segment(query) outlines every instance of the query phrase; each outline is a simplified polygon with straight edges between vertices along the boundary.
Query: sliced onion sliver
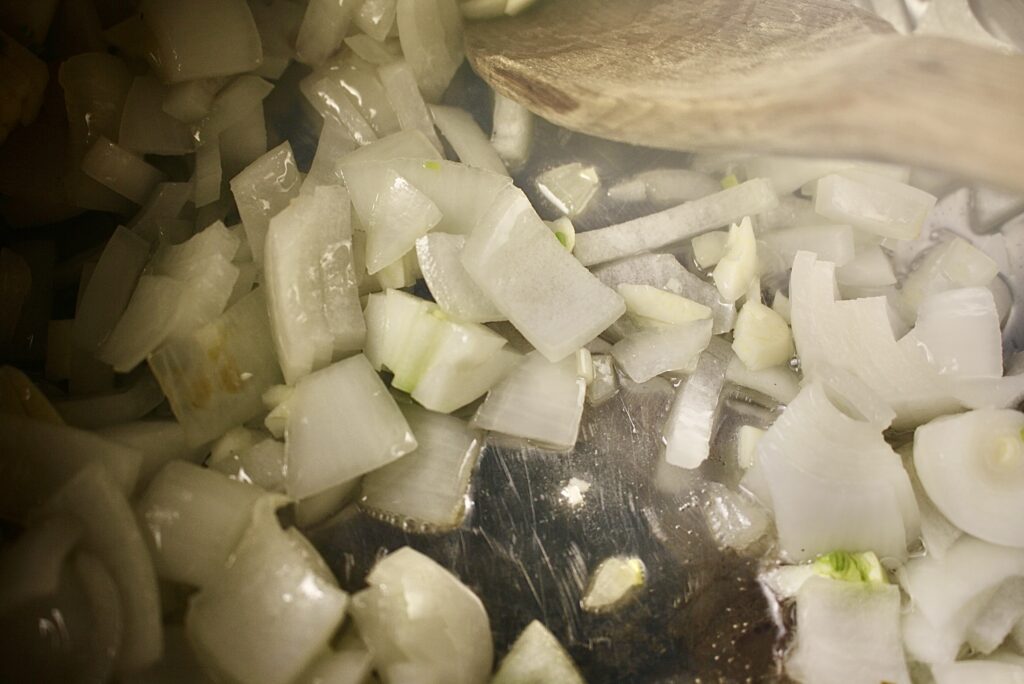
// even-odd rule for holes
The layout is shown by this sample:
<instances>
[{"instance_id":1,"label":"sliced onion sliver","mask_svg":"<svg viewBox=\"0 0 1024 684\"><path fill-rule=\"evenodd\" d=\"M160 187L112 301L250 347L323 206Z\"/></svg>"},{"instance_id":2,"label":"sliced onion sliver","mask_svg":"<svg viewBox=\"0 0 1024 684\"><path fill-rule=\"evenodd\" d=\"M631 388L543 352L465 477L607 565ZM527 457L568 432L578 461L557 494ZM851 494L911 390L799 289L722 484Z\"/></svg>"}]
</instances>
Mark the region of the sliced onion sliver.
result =
<instances>
[{"instance_id":1,"label":"sliced onion sliver","mask_svg":"<svg viewBox=\"0 0 1024 684\"><path fill-rule=\"evenodd\" d=\"M733 356L727 344L716 337L699 358L694 371L679 390L664 429L666 448L665 457L668 464L690 470L698 467L709 457L714 422L725 381L725 373Z\"/></svg>"}]
</instances>

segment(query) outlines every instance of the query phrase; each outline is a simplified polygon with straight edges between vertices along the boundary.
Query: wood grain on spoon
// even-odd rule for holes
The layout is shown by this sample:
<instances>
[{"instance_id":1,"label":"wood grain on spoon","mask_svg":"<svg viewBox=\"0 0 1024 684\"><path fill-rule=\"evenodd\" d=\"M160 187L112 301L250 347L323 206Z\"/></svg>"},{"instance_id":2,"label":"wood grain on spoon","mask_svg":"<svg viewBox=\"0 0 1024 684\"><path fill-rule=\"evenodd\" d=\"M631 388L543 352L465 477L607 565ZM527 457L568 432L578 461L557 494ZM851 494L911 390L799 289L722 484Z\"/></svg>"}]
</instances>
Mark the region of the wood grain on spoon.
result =
<instances>
[{"instance_id":1,"label":"wood grain on spoon","mask_svg":"<svg viewBox=\"0 0 1024 684\"><path fill-rule=\"evenodd\" d=\"M1002 54L949 39L899 36L882 19L837 0L549 0L517 17L467 25L466 52L475 70L498 91L554 123L589 134L642 145L683 150L741 150L821 156L865 157L938 169L1024 191L1024 56Z\"/></svg>"}]
</instances>

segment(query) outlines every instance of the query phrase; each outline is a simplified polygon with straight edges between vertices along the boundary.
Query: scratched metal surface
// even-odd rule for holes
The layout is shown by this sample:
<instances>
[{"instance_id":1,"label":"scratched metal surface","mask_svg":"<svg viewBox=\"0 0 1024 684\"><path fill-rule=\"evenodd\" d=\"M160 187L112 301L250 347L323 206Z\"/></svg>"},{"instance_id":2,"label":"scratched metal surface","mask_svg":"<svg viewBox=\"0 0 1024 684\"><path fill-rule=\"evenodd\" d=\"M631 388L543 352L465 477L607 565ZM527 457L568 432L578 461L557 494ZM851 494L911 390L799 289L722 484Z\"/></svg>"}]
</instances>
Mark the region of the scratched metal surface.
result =
<instances>
[{"instance_id":1,"label":"scratched metal surface","mask_svg":"<svg viewBox=\"0 0 1024 684\"><path fill-rule=\"evenodd\" d=\"M777 661L786 639L779 608L768 600L755 580L759 559L716 549L692 494L706 478L733 484L737 478L733 444L736 428L745 423L766 425L771 407L735 388L728 388L718 417L712 458L692 477L676 469L670 482L660 464L661 432L675 390L669 382L658 378L642 386L630 385L601 407L586 407L577 447L570 453L550 452L497 436L488 436L472 483L470 512L458 531L425 535L378 521L355 507L308 533L347 590L359 590L376 558L406 544L425 552L460 577L485 602L499 659L529 620L541 619L570 651L589 683L644 682L781 681ZM1002 253L1003 278L1012 294L1024 292L1024 258L1024 242L1011 250L997 229L1005 223L1011 234L1024 233L1024 203L997 198L982 202L976 194L951 186L919 240L902 247L896 267L908 268L924 249L952 233L966 237L984 249ZM643 169L687 164L683 154L629 147L570 133L540 122L529 166L516 179L546 218L554 218L553 209L533 191L532 177L555 164L579 160L596 165L605 185ZM589 575L604 558L618 554L637 555L647 567L647 583L634 600L614 612L594 616L579 607ZM600 195L576 223L579 230L598 227L653 211L651 206L617 204ZM464 68L446 99L488 120L486 89ZM1008 354L1024 347L1024 314L1014 306L1006 329ZM565 490L571 477L591 485L579 502Z\"/></svg>"}]
</instances>

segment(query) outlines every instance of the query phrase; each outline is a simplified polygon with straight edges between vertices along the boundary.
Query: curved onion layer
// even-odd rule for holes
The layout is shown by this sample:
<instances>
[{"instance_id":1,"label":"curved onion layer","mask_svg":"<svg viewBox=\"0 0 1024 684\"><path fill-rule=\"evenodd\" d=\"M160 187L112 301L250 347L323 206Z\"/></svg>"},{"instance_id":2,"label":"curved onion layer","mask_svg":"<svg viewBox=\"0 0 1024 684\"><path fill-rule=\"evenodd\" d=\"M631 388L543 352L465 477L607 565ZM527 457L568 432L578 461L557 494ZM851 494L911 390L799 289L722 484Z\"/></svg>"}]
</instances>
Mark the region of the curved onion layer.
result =
<instances>
[{"instance_id":1,"label":"curved onion layer","mask_svg":"<svg viewBox=\"0 0 1024 684\"><path fill-rule=\"evenodd\" d=\"M900 640L900 592L896 586L854 583L811 576L800 588L797 594L797 642L787 659L787 672L799 681L826 684L875 684L882 682L909 684L910 680Z\"/></svg>"},{"instance_id":2,"label":"curved onion layer","mask_svg":"<svg viewBox=\"0 0 1024 684\"><path fill-rule=\"evenodd\" d=\"M963 414L938 419L917 429L914 442L914 461L918 475L928 496L949 520L968 533L990 542L1024 548L1024 489L1024 414L1010 410L978 410Z\"/></svg>"},{"instance_id":3,"label":"curved onion layer","mask_svg":"<svg viewBox=\"0 0 1024 684\"><path fill-rule=\"evenodd\" d=\"M416 252L421 271L432 296L444 312L460 321L481 323L502 320L503 316L481 291L466 271L461 262L460 255L465 243L465 236L437 232L433 232L416 240Z\"/></svg>"},{"instance_id":4,"label":"curved onion layer","mask_svg":"<svg viewBox=\"0 0 1024 684\"><path fill-rule=\"evenodd\" d=\"M458 108L439 105L432 105L430 109L434 122L444 137L451 146L462 163L503 175L508 175L504 164L488 138L469 112Z\"/></svg>"},{"instance_id":5,"label":"curved onion layer","mask_svg":"<svg viewBox=\"0 0 1024 684\"><path fill-rule=\"evenodd\" d=\"M919 534L919 515L911 484L899 457L884 440L880 426L845 415L830 399L823 385L813 381L806 386L759 442L754 466L745 477L744 483L773 509L782 550L792 561L806 560L836 549L873 550L881 557L906 558L908 546Z\"/></svg>"},{"instance_id":6,"label":"curved onion layer","mask_svg":"<svg viewBox=\"0 0 1024 684\"><path fill-rule=\"evenodd\" d=\"M455 684L482 684L487 681L492 668L493 650L489 620L483 604L458 578L426 556L407 546L389 554L374 567L367 577L369 588L353 596L351 610L360 634L373 655L376 670L401 662L434 669L440 676L439 681Z\"/></svg>"},{"instance_id":7,"label":"curved onion layer","mask_svg":"<svg viewBox=\"0 0 1024 684\"><path fill-rule=\"evenodd\" d=\"M714 421L726 379L725 374L733 355L727 343L714 337L709 346L699 356L695 370L678 391L664 429L666 462L671 465L691 470L698 467L709 457Z\"/></svg>"}]
</instances>

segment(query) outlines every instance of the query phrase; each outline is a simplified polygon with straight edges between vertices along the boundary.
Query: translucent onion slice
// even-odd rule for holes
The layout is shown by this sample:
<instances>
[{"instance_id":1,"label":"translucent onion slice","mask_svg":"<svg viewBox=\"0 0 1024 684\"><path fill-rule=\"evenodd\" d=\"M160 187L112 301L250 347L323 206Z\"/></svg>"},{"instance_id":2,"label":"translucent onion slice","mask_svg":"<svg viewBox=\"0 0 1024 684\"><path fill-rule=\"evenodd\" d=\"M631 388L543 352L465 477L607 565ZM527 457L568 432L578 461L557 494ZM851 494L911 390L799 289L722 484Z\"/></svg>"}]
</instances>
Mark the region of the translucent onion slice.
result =
<instances>
[{"instance_id":1,"label":"translucent onion slice","mask_svg":"<svg viewBox=\"0 0 1024 684\"><path fill-rule=\"evenodd\" d=\"M710 345L700 356L694 371L678 391L664 429L666 449L665 456L667 463L674 466L691 470L700 466L709 456L714 420L717 413L722 390L725 383L725 372L733 355L727 344L714 338Z\"/></svg>"},{"instance_id":2,"label":"translucent onion slice","mask_svg":"<svg viewBox=\"0 0 1024 684\"><path fill-rule=\"evenodd\" d=\"M208 136L203 143L196 148L195 156L194 187L194 203L197 208L206 206L215 202L220 198L221 192L222 171L220 143L218 136Z\"/></svg>"},{"instance_id":3,"label":"translucent onion slice","mask_svg":"<svg viewBox=\"0 0 1024 684\"><path fill-rule=\"evenodd\" d=\"M519 103L495 91L492 123L491 144L509 172L517 172L523 169L529 157L534 135L534 115Z\"/></svg>"},{"instance_id":4,"label":"translucent onion slice","mask_svg":"<svg viewBox=\"0 0 1024 684\"><path fill-rule=\"evenodd\" d=\"M950 547L963 535L963 531L954 525L941 513L930 499L924 489L916 472L913 461L913 444L909 443L898 449L912 483L919 507L921 519L921 538L926 552L938 560L944 558Z\"/></svg>"},{"instance_id":5,"label":"translucent onion slice","mask_svg":"<svg viewBox=\"0 0 1024 684\"><path fill-rule=\"evenodd\" d=\"M841 287L877 288L895 285L898 282L889 259L881 248L876 246L858 249L855 256L836 271L836 278Z\"/></svg>"},{"instance_id":6,"label":"translucent onion slice","mask_svg":"<svg viewBox=\"0 0 1024 684\"><path fill-rule=\"evenodd\" d=\"M900 684L909 684L910 679L900 640L900 593L897 587L889 585L875 586L816 577L812 577L803 584L796 595L798 634L796 645L787 658L787 670L797 681L816 682L856 682L865 684L885 681Z\"/></svg>"},{"instance_id":7,"label":"translucent onion slice","mask_svg":"<svg viewBox=\"0 0 1024 684\"><path fill-rule=\"evenodd\" d=\"M490 684L523 684L527 682L557 681L566 684L583 684L584 680L572 659L556 638L541 622L534 620L520 634L502 661Z\"/></svg>"},{"instance_id":8,"label":"translucent onion slice","mask_svg":"<svg viewBox=\"0 0 1024 684\"><path fill-rule=\"evenodd\" d=\"M418 262L431 295L445 313L460 321L483 323L502 320L503 316L487 298L466 271L460 260L460 255L466 240L464 236L434 231L416 240L416 250Z\"/></svg>"},{"instance_id":9,"label":"translucent onion slice","mask_svg":"<svg viewBox=\"0 0 1024 684\"><path fill-rule=\"evenodd\" d=\"M734 302L747 294L759 272L758 265L757 245L750 219L745 217L739 224L733 224L730 229L724 252L712 273L713 281L724 299L729 302Z\"/></svg>"},{"instance_id":10,"label":"translucent onion slice","mask_svg":"<svg viewBox=\"0 0 1024 684\"><path fill-rule=\"evenodd\" d=\"M585 166L577 161L549 169L538 175L535 182L540 193L565 216L574 217L584 212L586 208L600 187L600 180L594 166Z\"/></svg>"},{"instance_id":11,"label":"translucent onion slice","mask_svg":"<svg viewBox=\"0 0 1024 684\"><path fill-rule=\"evenodd\" d=\"M951 289L965 287L988 286L999 272L999 267L991 257L958 236L929 250L901 285L900 312L909 320L914 320L921 302L929 295Z\"/></svg>"},{"instance_id":12,"label":"translucent onion slice","mask_svg":"<svg viewBox=\"0 0 1024 684\"><path fill-rule=\"evenodd\" d=\"M765 233L759 237L768 247L778 253L787 267L792 264L793 259L798 251L805 250L817 254L820 259L833 262L838 267L843 267L855 258L855 244L853 230L849 225L826 225L793 227Z\"/></svg>"},{"instance_id":13,"label":"translucent onion slice","mask_svg":"<svg viewBox=\"0 0 1024 684\"><path fill-rule=\"evenodd\" d=\"M351 610L360 635L373 655L375 668L380 669L392 664L405 662L436 670L440 675L440 681L455 684L476 684L486 681L492 669L493 651L489 619L481 602L459 579L429 558L408 547L403 547L380 560L366 578L369 588L353 596Z\"/></svg>"},{"instance_id":14,"label":"translucent onion slice","mask_svg":"<svg viewBox=\"0 0 1024 684\"><path fill-rule=\"evenodd\" d=\"M97 430L97 434L111 442L138 450L141 455L141 460L138 479L140 488L146 487L156 473L169 461L176 460L199 463L207 456L208 450L205 445L192 446L187 443L184 430L175 419L156 419L136 421L103 427Z\"/></svg>"},{"instance_id":15,"label":"translucent onion slice","mask_svg":"<svg viewBox=\"0 0 1024 684\"><path fill-rule=\"evenodd\" d=\"M370 38L378 42L384 42L392 30L396 16L397 6L396 0L365 0L361 5L355 17L355 25Z\"/></svg>"},{"instance_id":16,"label":"translucent onion slice","mask_svg":"<svg viewBox=\"0 0 1024 684\"><path fill-rule=\"evenodd\" d=\"M141 371L128 378L126 384L114 392L97 395L88 395L61 399L56 402L56 407L65 422L76 427L91 429L132 421L144 417L164 401L164 395L158 384L148 370L140 369Z\"/></svg>"},{"instance_id":17,"label":"translucent onion slice","mask_svg":"<svg viewBox=\"0 0 1024 684\"><path fill-rule=\"evenodd\" d=\"M354 54L367 62L378 66L394 61L402 56L400 44L397 38L378 41L366 34L356 34L346 37L345 44L351 49ZM372 0L364 3L364 7L374 4ZM392 0L381 0L386 3Z\"/></svg>"},{"instance_id":18,"label":"translucent onion slice","mask_svg":"<svg viewBox=\"0 0 1024 684\"><path fill-rule=\"evenodd\" d=\"M263 292L258 288L238 302L217 319L187 336L170 341L150 357L149 363L185 432L189 444L196 445L212 440L230 428L253 418L263 410L261 396L265 389L282 381L274 351Z\"/></svg>"},{"instance_id":19,"label":"translucent onion slice","mask_svg":"<svg viewBox=\"0 0 1024 684\"><path fill-rule=\"evenodd\" d=\"M463 60L461 15L455 0L398 0L396 20L403 54L413 69L420 89L427 101L437 103Z\"/></svg>"},{"instance_id":20,"label":"translucent onion slice","mask_svg":"<svg viewBox=\"0 0 1024 684\"><path fill-rule=\"evenodd\" d=\"M553 364L536 351L528 354L523 362L507 377L492 389L472 421L477 427L531 440L560 449L571 449L576 442L587 385L577 374L575 357L571 356Z\"/></svg>"},{"instance_id":21,"label":"translucent onion slice","mask_svg":"<svg viewBox=\"0 0 1024 684\"><path fill-rule=\"evenodd\" d=\"M158 473L139 502L138 511L148 534L157 573L161 578L203 588L219 576L229 555L233 551L252 517L253 506L262 493L260 489L231 480L219 472L184 462L170 462Z\"/></svg>"},{"instance_id":22,"label":"translucent onion slice","mask_svg":"<svg viewBox=\"0 0 1024 684\"><path fill-rule=\"evenodd\" d=\"M881 236L907 240L916 238L929 212L936 203L936 198L928 193L890 178L859 170L850 170L822 177L817 183L815 194L815 210L823 216L839 224L847 224Z\"/></svg>"},{"instance_id":23,"label":"translucent onion slice","mask_svg":"<svg viewBox=\"0 0 1024 684\"><path fill-rule=\"evenodd\" d=\"M163 111L174 119L184 123L193 123L199 121L209 114L214 100L218 92L226 84L227 78L208 78L184 81L167 87L162 105Z\"/></svg>"},{"instance_id":24,"label":"translucent onion slice","mask_svg":"<svg viewBox=\"0 0 1024 684\"><path fill-rule=\"evenodd\" d=\"M357 144L345 126L332 119L326 119L324 123L317 145L316 152L309 171L304 179L300 190L301 194L309 194L317 187L323 185L341 184L343 180L341 175L337 168L337 162L339 158L357 148Z\"/></svg>"},{"instance_id":25,"label":"translucent onion slice","mask_svg":"<svg viewBox=\"0 0 1024 684\"><path fill-rule=\"evenodd\" d=\"M122 491L101 464L93 464L84 468L55 494L41 509L47 513L65 513L77 517L84 530L84 547L102 562L117 584L124 612L123 644L117 660L117 672L130 672L142 669L158 660L162 651L162 627L159 595L156 578L149 552L132 510Z\"/></svg>"},{"instance_id":26,"label":"translucent onion slice","mask_svg":"<svg viewBox=\"0 0 1024 684\"><path fill-rule=\"evenodd\" d=\"M50 597L57 591L67 559L83 535L83 527L74 517L66 515L55 515L37 521L0 553L0 615L34 600Z\"/></svg>"},{"instance_id":27,"label":"translucent onion slice","mask_svg":"<svg viewBox=\"0 0 1024 684\"><path fill-rule=\"evenodd\" d=\"M165 179L163 173L145 161L139 156L112 142L104 137L100 137L82 159L82 171L88 176L113 191L139 205L144 203L157 184Z\"/></svg>"},{"instance_id":28,"label":"translucent onion slice","mask_svg":"<svg viewBox=\"0 0 1024 684\"><path fill-rule=\"evenodd\" d=\"M420 130L440 152L444 150L435 130L433 118L419 90L413 70L405 60L401 59L378 67L378 73L382 84L400 125L403 130Z\"/></svg>"},{"instance_id":29,"label":"translucent onion slice","mask_svg":"<svg viewBox=\"0 0 1024 684\"><path fill-rule=\"evenodd\" d=\"M290 144L285 141L258 159L230 181L230 186L245 228L246 236L253 254L253 261L258 265L262 265L264 245L271 218L285 208L299 193L301 180Z\"/></svg>"},{"instance_id":30,"label":"translucent onion slice","mask_svg":"<svg viewBox=\"0 0 1024 684\"><path fill-rule=\"evenodd\" d=\"M608 354L593 354L592 359L594 379L587 387L587 402L594 406L599 406L616 394L619 386L613 358Z\"/></svg>"},{"instance_id":31,"label":"translucent onion slice","mask_svg":"<svg viewBox=\"0 0 1024 684\"><path fill-rule=\"evenodd\" d=\"M910 173L908 168L891 165L844 159L825 159L766 155L754 157L743 162L748 177L763 177L771 181L776 191L781 195L788 195L800 189L807 184L827 175L852 169L861 169L889 177L900 182L907 183Z\"/></svg>"},{"instance_id":32,"label":"translucent onion slice","mask_svg":"<svg viewBox=\"0 0 1024 684\"><path fill-rule=\"evenodd\" d=\"M191 182L166 182L158 184L146 202L127 224L132 231L147 240L154 241L160 237L159 229L161 220L178 219L187 202L191 200L193 195L193 187Z\"/></svg>"},{"instance_id":33,"label":"translucent onion slice","mask_svg":"<svg viewBox=\"0 0 1024 684\"><path fill-rule=\"evenodd\" d=\"M353 138L362 144L399 131L400 122L388 93L380 79L379 69L350 53L342 50L300 83L300 89L309 97L314 94L314 105L326 120L335 120L345 124ZM355 109L347 110L356 113L349 122L344 113L349 104ZM364 120L370 130L365 129L360 119Z\"/></svg>"},{"instance_id":34,"label":"translucent onion slice","mask_svg":"<svg viewBox=\"0 0 1024 684\"><path fill-rule=\"evenodd\" d=\"M788 363L795 353L791 332L785 320L778 313L756 301L747 301L741 309L736 321L732 349L749 370L758 371Z\"/></svg>"},{"instance_id":35,"label":"translucent onion slice","mask_svg":"<svg viewBox=\"0 0 1024 684\"><path fill-rule=\"evenodd\" d=\"M164 81L173 83L207 77L228 75L251 71L260 65L263 55L261 40L248 5L244 0L228 0L224 2L210 3L205 0L145 0L142 9L142 16L155 41L156 51L152 59ZM224 36L232 36L232 40L225 40Z\"/></svg>"},{"instance_id":36,"label":"translucent onion slice","mask_svg":"<svg viewBox=\"0 0 1024 684\"><path fill-rule=\"evenodd\" d=\"M186 631L200 659L223 677L246 684L286 684L295 680L326 646L345 616L349 598L337 585L323 561L306 539L294 529L282 530L273 511L283 501L267 496L254 509L249 527L222 570L213 581L191 599L185 619Z\"/></svg>"},{"instance_id":37,"label":"translucent onion slice","mask_svg":"<svg viewBox=\"0 0 1024 684\"><path fill-rule=\"evenodd\" d=\"M641 383L665 372L674 371L692 372L696 368L699 356L711 341L712 322L709 318L670 326L659 329L642 331L628 336L614 345L611 353L617 364L634 382Z\"/></svg>"},{"instance_id":38,"label":"translucent onion slice","mask_svg":"<svg viewBox=\"0 0 1024 684\"><path fill-rule=\"evenodd\" d=\"M563 359L594 338L625 312L623 299L591 274L571 255L562 246L536 214L525 195L512 187L502 192L468 239L462 254L463 265L489 299L546 358L553 361Z\"/></svg>"},{"instance_id":39,"label":"translucent onion slice","mask_svg":"<svg viewBox=\"0 0 1024 684\"><path fill-rule=\"evenodd\" d=\"M654 250L773 208L779 202L769 182L763 179L754 179L723 191L654 214L578 235L575 253L583 264L589 266L647 251Z\"/></svg>"},{"instance_id":40,"label":"translucent onion slice","mask_svg":"<svg viewBox=\"0 0 1024 684\"><path fill-rule=\"evenodd\" d=\"M966 635L967 641L973 650L979 653L990 654L1002 645L1014 628L1024 617L1024 577L1015 577L1002 583L988 600L985 606L971 624Z\"/></svg>"},{"instance_id":41,"label":"translucent onion slice","mask_svg":"<svg viewBox=\"0 0 1024 684\"><path fill-rule=\"evenodd\" d=\"M968 533L990 542L1024 548L1024 532L1016 522L1016 514L1024 514L1024 499L1017 490L1024 482L1024 414L1009 410L980 410L935 420L917 429L914 442L914 462L923 486L929 497L949 520Z\"/></svg>"},{"instance_id":42,"label":"translucent onion slice","mask_svg":"<svg viewBox=\"0 0 1024 684\"><path fill-rule=\"evenodd\" d=\"M436 204L403 177L391 171L377 196L367 225L366 266L369 274L374 274L403 256L413 248L417 239L423 236L441 221L442 215Z\"/></svg>"},{"instance_id":43,"label":"translucent onion slice","mask_svg":"<svg viewBox=\"0 0 1024 684\"><path fill-rule=\"evenodd\" d=\"M457 528L464 517L470 478L480 452L479 436L462 421L447 415L432 412L409 405L402 409L417 442L417 449L398 460L368 474L362 481L361 504L399 522L410 521L441 529Z\"/></svg>"},{"instance_id":44,"label":"translucent onion slice","mask_svg":"<svg viewBox=\"0 0 1024 684\"><path fill-rule=\"evenodd\" d=\"M217 137L252 116L254 111L262 111L262 103L273 89L273 85L264 79L252 74L244 74L232 80L218 92L211 105L208 114L193 127L193 138L199 143L205 142L208 138Z\"/></svg>"},{"instance_id":45,"label":"translucent onion slice","mask_svg":"<svg viewBox=\"0 0 1024 684\"><path fill-rule=\"evenodd\" d=\"M119 144L131 151L141 154L178 155L187 154L193 150L194 144L187 126L164 111L163 103L169 89L153 76L140 76L135 78L126 97L121 119L118 140Z\"/></svg>"},{"instance_id":46,"label":"translucent onion slice","mask_svg":"<svg viewBox=\"0 0 1024 684\"><path fill-rule=\"evenodd\" d=\"M340 48L350 25L358 3L351 0L313 0L307 5L295 44L295 58L302 63L316 66L322 63Z\"/></svg>"},{"instance_id":47,"label":"translucent onion slice","mask_svg":"<svg viewBox=\"0 0 1024 684\"><path fill-rule=\"evenodd\" d=\"M305 498L387 464L414 450L416 441L405 419L385 386L361 353L310 375L299 382L290 400L286 437L288 467L286 489L296 499ZM345 453L345 459L336 458L341 451Z\"/></svg>"},{"instance_id":48,"label":"translucent onion slice","mask_svg":"<svg viewBox=\"0 0 1024 684\"><path fill-rule=\"evenodd\" d=\"M286 467L286 460L284 444L272 438L266 438L237 450L233 450L216 461L212 455L208 466L225 474L232 480L253 485L270 492L283 492Z\"/></svg>"},{"instance_id":49,"label":"translucent onion slice","mask_svg":"<svg viewBox=\"0 0 1024 684\"><path fill-rule=\"evenodd\" d=\"M608 196L612 199L628 202L647 201L658 207L668 207L695 200L716 193L722 189L718 181L706 174L690 169L677 169L665 168L641 172L619 182L608 190Z\"/></svg>"},{"instance_id":50,"label":"translucent onion slice","mask_svg":"<svg viewBox=\"0 0 1024 684\"><path fill-rule=\"evenodd\" d=\"M439 105L431 105L430 110L435 124L455 152L461 162L470 166L504 175L508 173L502 160L486 135L469 112L458 108Z\"/></svg>"},{"instance_id":51,"label":"translucent onion slice","mask_svg":"<svg viewBox=\"0 0 1024 684\"><path fill-rule=\"evenodd\" d=\"M770 519L766 509L746 493L733 491L721 483L709 482L702 489L699 500L701 511L713 539L719 548L742 551L763 538L770 528Z\"/></svg>"}]
</instances>

